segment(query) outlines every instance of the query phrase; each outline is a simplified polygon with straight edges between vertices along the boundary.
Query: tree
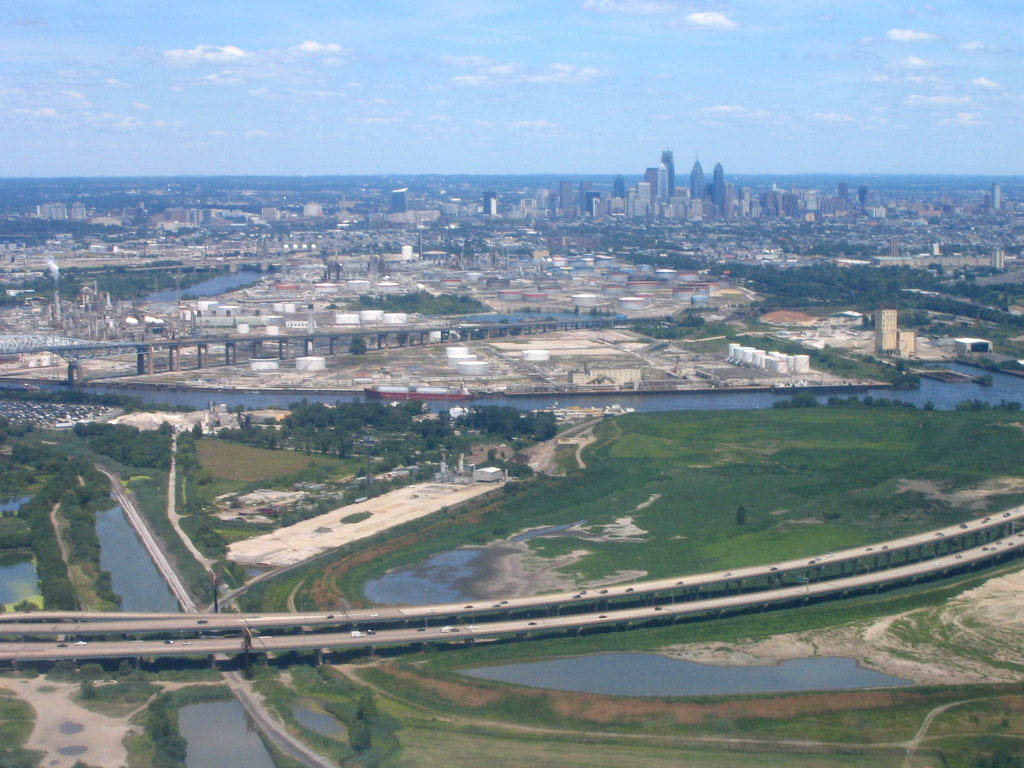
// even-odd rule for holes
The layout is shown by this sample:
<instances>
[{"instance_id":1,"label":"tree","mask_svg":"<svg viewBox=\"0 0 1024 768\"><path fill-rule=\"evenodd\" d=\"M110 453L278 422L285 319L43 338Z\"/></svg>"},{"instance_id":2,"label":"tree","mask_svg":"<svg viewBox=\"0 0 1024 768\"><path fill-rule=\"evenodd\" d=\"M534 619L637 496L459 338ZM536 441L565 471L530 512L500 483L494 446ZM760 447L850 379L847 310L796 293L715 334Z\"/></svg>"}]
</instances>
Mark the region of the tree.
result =
<instances>
[{"instance_id":1,"label":"tree","mask_svg":"<svg viewBox=\"0 0 1024 768\"><path fill-rule=\"evenodd\" d=\"M193 426L191 431L194 438L199 439L203 437L203 430L201 425L198 421Z\"/></svg>"},{"instance_id":2,"label":"tree","mask_svg":"<svg viewBox=\"0 0 1024 768\"><path fill-rule=\"evenodd\" d=\"M363 336L354 336L351 340L349 347L349 352L353 355L362 355L366 353L367 349L367 345Z\"/></svg>"},{"instance_id":3,"label":"tree","mask_svg":"<svg viewBox=\"0 0 1024 768\"><path fill-rule=\"evenodd\" d=\"M744 505L740 505L736 511L736 524L741 526L745 525L746 521L747 512Z\"/></svg>"},{"instance_id":4,"label":"tree","mask_svg":"<svg viewBox=\"0 0 1024 768\"><path fill-rule=\"evenodd\" d=\"M96 696L96 691L94 682L90 679L83 679L80 685L80 698L83 700L93 700Z\"/></svg>"},{"instance_id":5,"label":"tree","mask_svg":"<svg viewBox=\"0 0 1024 768\"><path fill-rule=\"evenodd\" d=\"M357 719L349 729L349 741L351 748L357 752L361 752L370 748L372 744L372 735L370 723L362 719Z\"/></svg>"}]
</instances>

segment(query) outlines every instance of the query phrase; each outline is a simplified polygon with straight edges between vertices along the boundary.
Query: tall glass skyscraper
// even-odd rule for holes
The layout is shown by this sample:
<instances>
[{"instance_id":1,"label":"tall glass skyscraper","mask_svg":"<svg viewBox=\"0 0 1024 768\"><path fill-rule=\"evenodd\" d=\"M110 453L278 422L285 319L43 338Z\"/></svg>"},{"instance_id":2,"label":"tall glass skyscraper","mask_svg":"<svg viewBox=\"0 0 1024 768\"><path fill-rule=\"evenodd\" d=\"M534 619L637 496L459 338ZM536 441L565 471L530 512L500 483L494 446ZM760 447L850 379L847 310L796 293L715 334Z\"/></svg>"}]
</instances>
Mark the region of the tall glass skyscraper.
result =
<instances>
[{"instance_id":1,"label":"tall glass skyscraper","mask_svg":"<svg viewBox=\"0 0 1024 768\"><path fill-rule=\"evenodd\" d=\"M705 186L703 170L698 158L694 164L690 176L690 189L691 199L696 200L702 200L705 195Z\"/></svg>"},{"instance_id":2,"label":"tall glass skyscraper","mask_svg":"<svg viewBox=\"0 0 1024 768\"><path fill-rule=\"evenodd\" d=\"M713 172L712 193L712 201L718 213L724 215L725 211L726 193L726 189L724 177L724 168L720 162L715 165Z\"/></svg>"},{"instance_id":3,"label":"tall glass skyscraper","mask_svg":"<svg viewBox=\"0 0 1024 768\"><path fill-rule=\"evenodd\" d=\"M676 183L673 153L671 149L667 149L662 151L661 160L661 164L667 168L668 174L668 197L675 197Z\"/></svg>"}]
</instances>

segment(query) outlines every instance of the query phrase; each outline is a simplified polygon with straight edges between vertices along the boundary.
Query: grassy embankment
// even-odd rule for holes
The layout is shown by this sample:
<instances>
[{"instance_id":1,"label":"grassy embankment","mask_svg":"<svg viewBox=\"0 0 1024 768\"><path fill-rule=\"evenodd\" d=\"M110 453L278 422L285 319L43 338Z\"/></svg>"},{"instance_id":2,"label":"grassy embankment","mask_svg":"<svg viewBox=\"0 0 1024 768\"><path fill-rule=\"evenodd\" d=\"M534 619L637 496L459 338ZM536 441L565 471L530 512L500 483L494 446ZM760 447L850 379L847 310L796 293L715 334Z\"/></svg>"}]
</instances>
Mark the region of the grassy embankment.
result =
<instances>
[{"instance_id":1,"label":"grassy embankment","mask_svg":"<svg viewBox=\"0 0 1024 768\"><path fill-rule=\"evenodd\" d=\"M15 696L7 689L0 687L0 766L7 768L32 768L37 765L40 757L39 753L30 752L22 748L32 732L35 717L31 706Z\"/></svg>"},{"instance_id":2,"label":"grassy embankment","mask_svg":"<svg viewBox=\"0 0 1024 768\"><path fill-rule=\"evenodd\" d=\"M497 540L525 528L585 520L594 536L625 517L644 532L621 541L561 536L530 539L530 552L542 560L585 550L586 554L561 570L567 579L577 583L613 580L618 573L637 572L660 576L745 566L790 557L808 556L938 527L1024 501L1018 456L1024 452L1024 431L1015 425L1020 416L1003 412L926 412L908 409L819 409L733 412L686 412L630 415L606 421L597 430L597 441L583 451L588 469L528 484L519 492L432 529L430 536L413 537L402 547L382 548L354 562L351 557L322 566L323 573L302 588L314 603L318 592L360 598L363 583L394 567L409 564L454 547ZM986 481L1009 477L1005 488L985 488Z\"/></svg>"}]
</instances>

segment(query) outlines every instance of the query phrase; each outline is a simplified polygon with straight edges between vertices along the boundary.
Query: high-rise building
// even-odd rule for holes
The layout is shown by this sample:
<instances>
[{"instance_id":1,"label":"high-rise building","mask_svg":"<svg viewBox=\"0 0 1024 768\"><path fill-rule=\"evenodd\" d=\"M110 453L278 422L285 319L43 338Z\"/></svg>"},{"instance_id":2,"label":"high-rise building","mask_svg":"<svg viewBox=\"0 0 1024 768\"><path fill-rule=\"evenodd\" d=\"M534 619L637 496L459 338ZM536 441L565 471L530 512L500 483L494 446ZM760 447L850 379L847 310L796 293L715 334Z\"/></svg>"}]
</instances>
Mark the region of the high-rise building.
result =
<instances>
[{"instance_id":1,"label":"high-rise building","mask_svg":"<svg viewBox=\"0 0 1024 768\"><path fill-rule=\"evenodd\" d=\"M997 211L1001 210L1002 206L1002 201L1003 191L1002 184L998 183L993 183L991 187L991 206L992 210Z\"/></svg>"},{"instance_id":2,"label":"high-rise building","mask_svg":"<svg viewBox=\"0 0 1024 768\"><path fill-rule=\"evenodd\" d=\"M579 213L582 215L586 215L589 211L588 209L587 196L590 191L592 186L591 182L579 181Z\"/></svg>"},{"instance_id":3,"label":"high-rise building","mask_svg":"<svg viewBox=\"0 0 1024 768\"><path fill-rule=\"evenodd\" d=\"M861 207L866 206L868 200L869 192L868 187L862 184L858 189L857 194L858 202Z\"/></svg>"},{"instance_id":4,"label":"high-rise building","mask_svg":"<svg viewBox=\"0 0 1024 768\"><path fill-rule=\"evenodd\" d=\"M731 216L735 198L735 185L731 182L727 182L725 185L725 192L723 204L723 215L727 217Z\"/></svg>"},{"instance_id":5,"label":"high-rise building","mask_svg":"<svg viewBox=\"0 0 1024 768\"><path fill-rule=\"evenodd\" d=\"M645 206L650 206L652 199L652 188L649 182L644 181L637 184L637 199Z\"/></svg>"},{"instance_id":6,"label":"high-rise building","mask_svg":"<svg viewBox=\"0 0 1024 768\"><path fill-rule=\"evenodd\" d=\"M700 200L704 199L705 186L704 175L699 159L696 159L691 171L690 178L690 192L692 200Z\"/></svg>"},{"instance_id":7,"label":"high-rise building","mask_svg":"<svg viewBox=\"0 0 1024 768\"><path fill-rule=\"evenodd\" d=\"M900 253L899 242L897 238L893 237L890 240L890 257L894 259L898 258Z\"/></svg>"},{"instance_id":8,"label":"high-rise building","mask_svg":"<svg viewBox=\"0 0 1024 768\"><path fill-rule=\"evenodd\" d=\"M559 208L561 215L566 216L570 215L573 210L573 186L571 181L560 181Z\"/></svg>"},{"instance_id":9,"label":"high-rise building","mask_svg":"<svg viewBox=\"0 0 1024 768\"><path fill-rule=\"evenodd\" d=\"M493 191L485 191L483 195L483 214L489 216L497 216L497 194Z\"/></svg>"},{"instance_id":10,"label":"high-rise building","mask_svg":"<svg viewBox=\"0 0 1024 768\"><path fill-rule=\"evenodd\" d=\"M408 211L408 188L402 188L396 189L391 192L389 209L391 213L404 213Z\"/></svg>"},{"instance_id":11,"label":"high-rise building","mask_svg":"<svg viewBox=\"0 0 1024 768\"><path fill-rule=\"evenodd\" d=\"M849 196L849 187L848 183L844 182L840 182L837 186L837 195L845 204L848 200Z\"/></svg>"},{"instance_id":12,"label":"high-rise building","mask_svg":"<svg viewBox=\"0 0 1024 768\"><path fill-rule=\"evenodd\" d=\"M671 149L662 150L661 160L661 164L667 168L668 172L668 198L676 196L676 180L673 153Z\"/></svg>"},{"instance_id":13,"label":"high-rise building","mask_svg":"<svg viewBox=\"0 0 1024 768\"><path fill-rule=\"evenodd\" d=\"M303 205L303 217L308 218L317 218L323 216L323 209L321 204L316 202L311 203L307 203Z\"/></svg>"},{"instance_id":14,"label":"high-rise building","mask_svg":"<svg viewBox=\"0 0 1024 768\"><path fill-rule=\"evenodd\" d=\"M896 309L877 309L875 316L875 352L880 353L893 353L898 351L898 315Z\"/></svg>"},{"instance_id":15,"label":"high-rise building","mask_svg":"<svg viewBox=\"0 0 1024 768\"><path fill-rule=\"evenodd\" d=\"M712 201L719 215L725 215L725 204L726 194L723 165L720 162L715 165L713 172L712 191Z\"/></svg>"},{"instance_id":16,"label":"high-rise building","mask_svg":"<svg viewBox=\"0 0 1024 768\"><path fill-rule=\"evenodd\" d=\"M992 257L991 266L996 269L1002 270L1005 269L1005 253L1003 249L997 249L993 252Z\"/></svg>"},{"instance_id":17,"label":"high-rise building","mask_svg":"<svg viewBox=\"0 0 1024 768\"><path fill-rule=\"evenodd\" d=\"M626 189L624 177L621 175L617 175L613 183L613 197L616 198L625 199L626 195Z\"/></svg>"},{"instance_id":18,"label":"high-rise building","mask_svg":"<svg viewBox=\"0 0 1024 768\"><path fill-rule=\"evenodd\" d=\"M656 192L658 200L666 203L670 197L669 171L666 165L662 162L657 169L656 184Z\"/></svg>"}]
</instances>

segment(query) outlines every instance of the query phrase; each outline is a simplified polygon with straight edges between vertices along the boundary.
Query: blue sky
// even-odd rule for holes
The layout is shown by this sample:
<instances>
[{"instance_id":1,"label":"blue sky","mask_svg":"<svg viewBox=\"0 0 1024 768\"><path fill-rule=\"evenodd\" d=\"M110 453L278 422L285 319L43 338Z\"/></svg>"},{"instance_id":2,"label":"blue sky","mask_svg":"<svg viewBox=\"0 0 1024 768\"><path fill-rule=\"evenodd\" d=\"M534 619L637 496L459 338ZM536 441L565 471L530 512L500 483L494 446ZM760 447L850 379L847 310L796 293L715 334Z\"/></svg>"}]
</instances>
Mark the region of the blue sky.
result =
<instances>
[{"instance_id":1,"label":"blue sky","mask_svg":"<svg viewBox=\"0 0 1024 768\"><path fill-rule=\"evenodd\" d=\"M728 172L1024 173L1024 4L1019 0L905 2L789 0L625 0L279 1L219 2L6 0L0 7L0 175L76 175L268 173L637 173L672 146L678 167L688 167L696 151L708 168L720 159Z\"/></svg>"}]
</instances>

